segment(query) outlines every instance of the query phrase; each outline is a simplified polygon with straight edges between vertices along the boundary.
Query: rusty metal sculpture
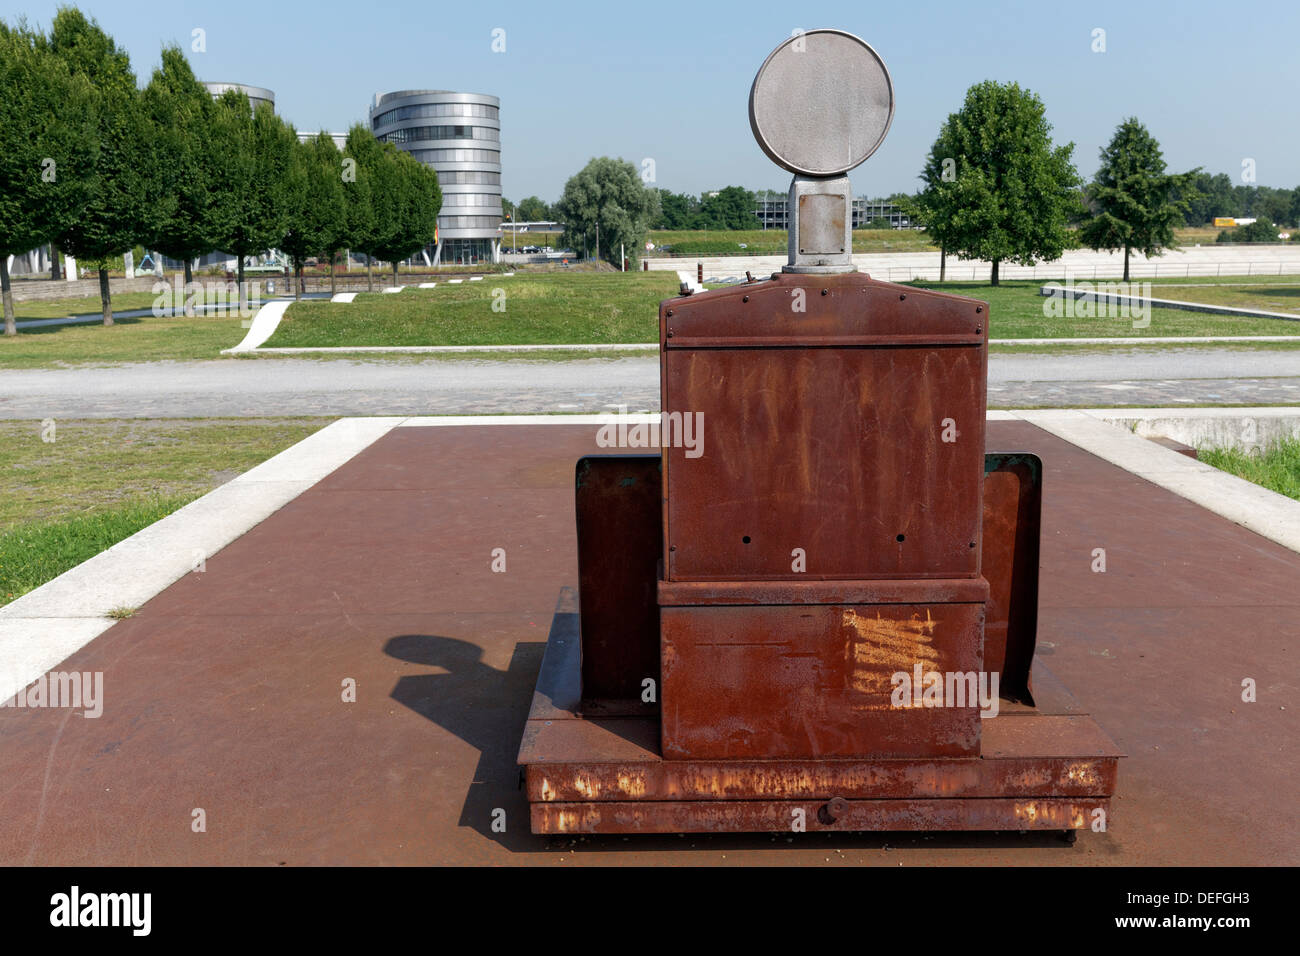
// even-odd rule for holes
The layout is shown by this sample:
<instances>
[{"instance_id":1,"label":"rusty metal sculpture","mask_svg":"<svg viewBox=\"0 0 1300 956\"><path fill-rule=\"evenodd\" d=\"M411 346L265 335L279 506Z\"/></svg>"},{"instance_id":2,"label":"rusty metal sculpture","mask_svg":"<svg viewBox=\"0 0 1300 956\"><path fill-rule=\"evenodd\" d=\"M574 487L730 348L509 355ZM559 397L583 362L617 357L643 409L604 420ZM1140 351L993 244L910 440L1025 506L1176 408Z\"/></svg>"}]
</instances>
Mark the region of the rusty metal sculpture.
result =
<instances>
[{"instance_id":1,"label":"rusty metal sculpture","mask_svg":"<svg viewBox=\"0 0 1300 956\"><path fill-rule=\"evenodd\" d=\"M862 40L837 30L817 30L787 39L761 66L750 97L750 122L763 151L792 172L789 264L771 279L665 301L660 306L661 455L599 455L578 461L576 499L580 577L578 607L558 608L521 749L533 831L541 833L714 831L1083 829L1108 812L1120 755L1112 741L1035 659L1041 462L1030 454L985 454L988 309L981 301L872 280L851 264L851 170L881 143L893 114L892 84L880 58ZM684 420L703 424L694 446L671 440Z\"/></svg>"}]
</instances>

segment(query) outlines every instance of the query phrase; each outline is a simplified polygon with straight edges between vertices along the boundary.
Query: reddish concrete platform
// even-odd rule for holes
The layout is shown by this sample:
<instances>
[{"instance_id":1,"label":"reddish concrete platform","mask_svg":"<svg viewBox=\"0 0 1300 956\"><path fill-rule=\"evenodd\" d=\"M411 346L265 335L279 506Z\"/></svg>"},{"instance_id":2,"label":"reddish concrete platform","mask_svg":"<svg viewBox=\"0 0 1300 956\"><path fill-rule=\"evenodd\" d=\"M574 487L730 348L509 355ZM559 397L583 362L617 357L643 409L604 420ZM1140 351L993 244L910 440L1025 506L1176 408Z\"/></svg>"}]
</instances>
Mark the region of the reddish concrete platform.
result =
<instances>
[{"instance_id":1,"label":"reddish concrete platform","mask_svg":"<svg viewBox=\"0 0 1300 956\"><path fill-rule=\"evenodd\" d=\"M1074 847L1047 833L894 833L547 838L532 836L515 760L557 594L577 581L572 469L578 456L597 452L593 426L398 428L141 608L75 654L59 670L104 671L104 714L96 720L65 710L0 709L0 864L678 864L1276 864L1300 862L1296 749L1296 652L1300 629L1300 556L1022 422L989 422L990 449L1034 451L1045 462L1039 655L1125 752L1109 833L1082 833ZM1258 682L1259 703L1241 702L1241 681ZM506 549L507 572L491 572L492 549ZM1106 573L1092 572L1094 548L1106 549ZM195 807L206 811L206 833L190 829ZM356 680L357 703L340 699L347 678ZM505 833L492 830L495 809L505 810Z\"/></svg>"}]
</instances>

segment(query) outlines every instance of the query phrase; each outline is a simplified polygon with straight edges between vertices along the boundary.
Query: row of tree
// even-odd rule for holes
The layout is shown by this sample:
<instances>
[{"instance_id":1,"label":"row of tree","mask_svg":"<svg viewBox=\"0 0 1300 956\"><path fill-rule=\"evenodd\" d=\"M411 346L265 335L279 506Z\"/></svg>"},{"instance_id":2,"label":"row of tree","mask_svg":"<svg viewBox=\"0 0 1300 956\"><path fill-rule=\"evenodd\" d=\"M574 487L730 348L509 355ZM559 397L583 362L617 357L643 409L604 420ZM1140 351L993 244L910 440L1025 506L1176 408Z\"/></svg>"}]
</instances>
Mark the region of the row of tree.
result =
<instances>
[{"instance_id":1,"label":"row of tree","mask_svg":"<svg viewBox=\"0 0 1300 956\"><path fill-rule=\"evenodd\" d=\"M62 8L53 19L49 35L0 21L0 271L6 334L16 334L7 258L48 243L97 269L105 324L113 324L108 275L110 262L140 244L185 262L185 281L190 283L192 259L218 249L237 256L240 294L245 295L244 258L275 247L292 257L300 288L302 263L309 257L333 258L347 248L396 265L433 241L442 197L435 172L389 144L381 144L360 124L353 127L341 152L325 133L303 142L267 103L253 109L244 93L230 89L215 100L195 77L179 47L167 47L146 88L139 89L127 54L94 22L74 8Z\"/></svg>"},{"instance_id":2,"label":"row of tree","mask_svg":"<svg viewBox=\"0 0 1300 956\"><path fill-rule=\"evenodd\" d=\"M1293 190L1233 185L1225 174L1211 175L1198 168L1185 173L1168 173L1158 142L1135 117L1123 120L1102 153L1095 179L1085 185L1073 162L1073 144L1054 145L1042 100L1017 84L987 81L971 87L961 108L946 119L920 173L924 186L915 196L890 196L941 248L941 277L948 254L991 261L991 282L997 285L1002 261L1027 265L1056 259L1073 246L1124 252L1124 278L1129 279L1130 258L1135 251L1149 257L1176 246L1174 228L1180 225L1203 225L1222 215L1257 216L1261 222L1253 231L1233 230L1220 241L1264 241L1277 238L1271 221L1300 222L1300 186ZM644 187L633 164L604 157L593 160L567 184L553 216L567 222L566 243L592 250L617 265L620 243L634 261L648 229L746 229L759 225L754 213L757 194L735 186L699 197Z\"/></svg>"},{"instance_id":3,"label":"row of tree","mask_svg":"<svg viewBox=\"0 0 1300 956\"><path fill-rule=\"evenodd\" d=\"M992 284L998 284L999 266L1004 260L1026 265L1058 259L1066 248L1076 245L1124 254L1124 280L1129 278L1130 257L1135 251L1149 257L1176 246L1174 227L1190 222L1204 224L1209 216L1225 214L1238 197L1226 177L1207 177L1200 168L1181 174L1168 173L1158 142L1136 118L1124 119L1101 154L1100 166L1092 182L1084 185L1072 161L1073 144L1054 146L1041 99L1016 85L987 81L971 87L960 110L948 117L929 153L921 177L924 188L906 203L914 219L923 224L942 252L941 264L949 254L992 262ZM1204 194L1201 186L1215 186L1215 195ZM1258 201L1261 191L1250 194Z\"/></svg>"}]
</instances>

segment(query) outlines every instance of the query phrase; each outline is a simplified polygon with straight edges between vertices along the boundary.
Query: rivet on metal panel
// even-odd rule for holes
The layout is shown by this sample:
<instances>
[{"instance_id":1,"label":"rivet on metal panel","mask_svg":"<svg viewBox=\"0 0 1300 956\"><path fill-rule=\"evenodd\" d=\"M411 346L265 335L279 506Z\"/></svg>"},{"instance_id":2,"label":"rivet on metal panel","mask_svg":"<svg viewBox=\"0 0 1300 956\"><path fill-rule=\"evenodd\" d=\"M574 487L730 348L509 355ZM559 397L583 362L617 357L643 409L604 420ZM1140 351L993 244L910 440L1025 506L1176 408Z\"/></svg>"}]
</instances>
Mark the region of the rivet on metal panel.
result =
<instances>
[{"instance_id":1,"label":"rivet on metal panel","mask_svg":"<svg viewBox=\"0 0 1300 956\"><path fill-rule=\"evenodd\" d=\"M820 822L827 825L834 823L848 811L848 803L843 797L835 797L818 809L818 817Z\"/></svg>"},{"instance_id":2,"label":"rivet on metal panel","mask_svg":"<svg viewBox=\"0 0 1300 956\"><path fill-rule=\"evenodd\" d=\"M747 295L742 297L742 302L747 303L749 300L749 296Z\"/></svg>"},{"instance_id":3,"label":"rivet on metal panel","mask_svg":"<svg viewBox=\"0 0 1300 956\"><path fill-rule=\"evenodd\" d=\"M669 309L666 313L666 316L671 317L673 314L673 310Z\"/></svg>"},{"instance_id":4,"label":"rivet on metal panel","mask_svg":"<svg viewBox=\"0 0 1300 956\"><path fill-rule=\"evenodd\" d=\"M977 307L976 310L977 314L982 313L982 307Z\"/></svg>"},{"instance_id":5,"label":"rivet on metal panel","mask_svg":"<svg viewBox=\"0 0 1300 956\"><path fill-rule=\"evenodd\" d=\"M825 296L829 294L827 289L822 289L821 291L821 295Z\"/></svg>"}]
</instances>

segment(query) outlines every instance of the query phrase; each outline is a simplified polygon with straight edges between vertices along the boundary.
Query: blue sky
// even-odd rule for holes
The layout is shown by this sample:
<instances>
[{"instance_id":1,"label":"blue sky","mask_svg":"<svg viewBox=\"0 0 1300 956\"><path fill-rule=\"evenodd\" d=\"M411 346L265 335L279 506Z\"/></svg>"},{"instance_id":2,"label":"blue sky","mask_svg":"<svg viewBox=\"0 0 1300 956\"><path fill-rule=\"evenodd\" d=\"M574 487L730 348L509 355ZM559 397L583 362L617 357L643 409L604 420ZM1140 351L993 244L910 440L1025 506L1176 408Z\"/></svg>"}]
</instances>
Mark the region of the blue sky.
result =
<instances>
[{"instance_id":1,"label":"blue sky","mask_svg":"<svg viewBox=\"0 0 1300 956\"><path fill-rule=\"evenodd\" d=\"M568 178L596 154L655 160L659 187L695 193L729 184L785 190L790 179L760 152L749 131L746 108L749 84L766 54L795 28L837 27L861 35L880 52L894 79L897 112L889 136L874 156L851 174L857 194L915 191L917 173L943 119L960 106L966 88L981 80L1016 81L1042 96L1058 142L1074 141L1076 165L1087 178L1095 171L1098 152L1125 116L1137 115L1160 141L1172 170L1201 166L1240 179L1243 158L1254 159L1258 184L1291 188L1300 183L1300 126L1295 96L1300 4L1289 2L1035 2L766 4L755 2L650 3L634 0L595 3L315 2L127 2L80 3L128 50L142 84L156 65L163 43L178 42L188 53L194 28L206 31L206 52L188 54L199 79L241 82L274 89L279 113L301 130L340 130L364 118L373 93L406 88L443 88L500 95L505 195L517 201L530 193L554 201ZM0 1L0 17L47 27L59 3ZM505 29L505 53L492 52L493 28ZM1096 28L1105 30L1106 52L1091 51Z\"/></svg>"}]
</instances>

